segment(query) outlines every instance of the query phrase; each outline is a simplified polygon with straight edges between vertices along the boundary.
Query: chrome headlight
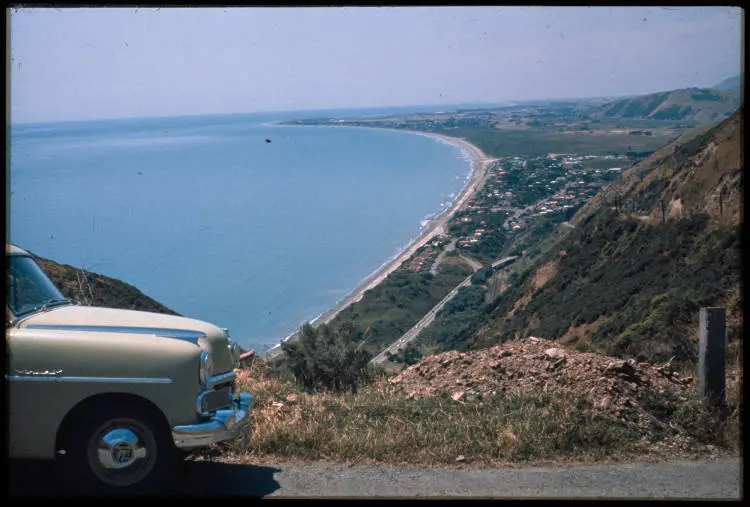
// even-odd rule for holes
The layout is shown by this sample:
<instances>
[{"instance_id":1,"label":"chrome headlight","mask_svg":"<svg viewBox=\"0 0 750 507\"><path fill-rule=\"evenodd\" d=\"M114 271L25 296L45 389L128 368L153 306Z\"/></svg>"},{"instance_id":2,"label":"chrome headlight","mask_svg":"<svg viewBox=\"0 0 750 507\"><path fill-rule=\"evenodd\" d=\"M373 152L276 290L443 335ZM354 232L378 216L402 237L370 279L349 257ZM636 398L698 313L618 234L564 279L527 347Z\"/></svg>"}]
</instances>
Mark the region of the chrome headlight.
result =
<instances>
[{"instance_id":1,"label":"chrome headlight","mask_svg":"<svg viewBox=\"0 0 750 507\"><path fill-rule=\"evenodd\" d=\"M200 357L199 376L199 380L202 387L206 388L209 382L213 375L214 366L213 361L211 355L209 351L203 350Z\"/></svg>"},{"instance_id":2,"label":"chrome headlight","mask_svg":"<svg viewBox=\"0 0 750 507\"><path fill-rule=\"evenodd\" d=\"M233 368L236 369L240 367L240 354L239 347L237 343L231 343L228 345L233 362Z\"/></svg>"}]
</instances>

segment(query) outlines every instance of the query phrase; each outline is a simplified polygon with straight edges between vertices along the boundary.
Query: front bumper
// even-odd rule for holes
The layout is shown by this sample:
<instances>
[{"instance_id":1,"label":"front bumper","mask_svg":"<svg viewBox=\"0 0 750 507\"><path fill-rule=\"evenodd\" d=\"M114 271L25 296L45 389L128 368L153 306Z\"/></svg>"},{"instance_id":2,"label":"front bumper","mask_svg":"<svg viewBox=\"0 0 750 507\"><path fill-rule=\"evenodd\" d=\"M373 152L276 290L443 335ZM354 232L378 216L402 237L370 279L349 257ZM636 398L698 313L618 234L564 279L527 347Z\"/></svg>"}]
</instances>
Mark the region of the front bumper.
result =
<instances>
[{"instance_id":1,"label":"front bumper","mask_svg":"<svg viewBox=\"0 0 750 507\"><path fill-rule=\"evenodd\" d=\"M235 403L233 409L217 410L209 421L196 424L176 426L172 428L172 437L177 448L188 449L205 446L234 438L242 433L250 430L252 405L254 398L251 394L243 393Z\"/></svg>"}]
</instances>

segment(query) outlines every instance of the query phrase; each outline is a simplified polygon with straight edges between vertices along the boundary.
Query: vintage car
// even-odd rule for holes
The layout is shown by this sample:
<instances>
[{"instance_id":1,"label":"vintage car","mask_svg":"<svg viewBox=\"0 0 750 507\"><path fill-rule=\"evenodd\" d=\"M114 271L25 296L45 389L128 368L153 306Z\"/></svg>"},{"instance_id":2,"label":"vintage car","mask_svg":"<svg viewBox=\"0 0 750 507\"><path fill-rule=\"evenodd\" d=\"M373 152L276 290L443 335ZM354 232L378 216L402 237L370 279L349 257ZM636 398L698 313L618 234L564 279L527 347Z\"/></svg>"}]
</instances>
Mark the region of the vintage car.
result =
<instances>
[{"instance_id":1,"label":"vintage car","mask_svg":"<svg viewBox=\"0 0 750 507\"><path fill-rule=\"evenodd\" d=\"M253 395L239 392L234 370L238 365L240 352L226 330L199 320L140 311L78 306L64 297L26 250L6 244L7 270L6 342L9 425L9 454L11 458L57 459L73 479L82 479L85 486L117 491L156 485L177 467L177 461L191 450L237 437L249 438Z\"/></svg>"}]
</instances>

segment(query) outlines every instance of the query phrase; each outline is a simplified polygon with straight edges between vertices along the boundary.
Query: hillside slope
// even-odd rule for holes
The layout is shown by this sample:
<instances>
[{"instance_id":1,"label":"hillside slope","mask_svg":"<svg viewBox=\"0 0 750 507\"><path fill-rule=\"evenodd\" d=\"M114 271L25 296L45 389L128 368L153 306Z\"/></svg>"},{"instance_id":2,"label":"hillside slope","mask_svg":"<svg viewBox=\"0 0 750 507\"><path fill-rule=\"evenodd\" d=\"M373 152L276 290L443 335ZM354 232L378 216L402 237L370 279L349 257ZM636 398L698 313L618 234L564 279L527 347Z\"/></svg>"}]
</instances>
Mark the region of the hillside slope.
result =
<instances>
[{"instance_id":1,"label":"hillside slope","mask_svg":"<svg viewBox=\"0 0 750 507\"><path fill-rule=\"evenodd\" d=\"M710 87L715 90L728 91L740 89L743 75L737 75L732 77L728 78L717 84Z\"/></svg>"},{"instance_id":2,"label":"hillside slope","mask_svg":"<svg viewBox=\"0 0 750 507\"><path fill-rule=\"evenodd\" d=\"M119 280L39 257L32 254L36 261L65 296L82 305L145 311L175 315L179 314L144 294L135 287Z\"/></svg>"},{"instance_id":3,"label":"hillside slope","mask_svg":"<svg viewBox=\"0 0 750 507\"><path fill-rule=\"evenodd\" d=\"M619 100L603 105L591 113L592 118L605 119L617 118L692 121L699 123L708 123L722 120L732 114L740 105L740 98L737 90L726 90L690 88L638 96Z\"/></svg>"},{"instance_id":4,"label":"hillside slope","mask_svg":"<svg viewBox=\"0 0 750 507\"><path fill-rule=\"evenodd\" d=\"M739 336L742 320L740 285L740 226L742 222L742 130L743 118L741 109L722 123L676 141L630 169L581 208L572 221L574 227L521 273L513 287L503 293L469 347L482 348L519 336L536 335L559 339L621 357L644 356L654 362L671 359L690 363L696 361L697 319L700 306L727 306L729 341Z\"/></svg>"}]
</instances>

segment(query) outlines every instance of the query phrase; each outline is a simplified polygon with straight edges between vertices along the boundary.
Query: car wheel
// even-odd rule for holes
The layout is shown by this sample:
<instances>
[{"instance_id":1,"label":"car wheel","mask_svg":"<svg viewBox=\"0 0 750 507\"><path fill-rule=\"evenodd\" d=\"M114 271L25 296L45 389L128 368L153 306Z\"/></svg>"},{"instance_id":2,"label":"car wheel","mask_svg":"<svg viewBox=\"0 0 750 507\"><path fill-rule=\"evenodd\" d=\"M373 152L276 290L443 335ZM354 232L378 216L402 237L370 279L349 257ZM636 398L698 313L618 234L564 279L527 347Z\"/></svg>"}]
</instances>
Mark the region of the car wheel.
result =
<instances>
[{"instance_id":1,"label":"car wheel","mask_svg":"<svg viewBox=\"0 0 750 507\"><path fill-rule=\"evenodd\" d=\"M148 410L141 407L99 407L84 414L75 424L66 447L66 470L75 475L72 484L86 490L113 492L144 491L149 490L161 482L174 466L176 454L171 438L163 423Z\"/></svg>"}]
</instances>

